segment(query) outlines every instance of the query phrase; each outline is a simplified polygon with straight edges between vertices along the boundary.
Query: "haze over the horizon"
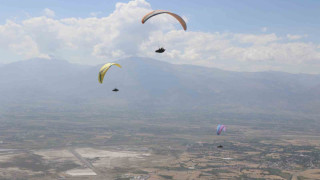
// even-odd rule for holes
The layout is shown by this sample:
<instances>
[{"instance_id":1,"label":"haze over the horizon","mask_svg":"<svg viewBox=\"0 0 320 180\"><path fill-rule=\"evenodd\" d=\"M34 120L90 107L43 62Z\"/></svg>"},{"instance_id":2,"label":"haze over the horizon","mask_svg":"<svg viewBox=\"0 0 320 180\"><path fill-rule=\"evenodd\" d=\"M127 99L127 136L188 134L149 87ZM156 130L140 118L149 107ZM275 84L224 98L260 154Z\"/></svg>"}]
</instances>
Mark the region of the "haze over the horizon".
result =
<instances>
[{"instance_id":1,"label":"haze over the horizon","mask_svg":"<svg viewBox=\"0 0 320 180\"><path fill-rule=\"evenodd\" d=\"M204 116L212 112L255 113L282 114L286 116L302 114L306 117L318 116L320 107L319 90L320 75L293 74L274 72L247 73L223 71L218 69L187 65L176 65L149 58L132 58L119 59L118 63L122 65L122 68L110 68L103 84L98 84L98 72L100 65L92 66L72 64L65 61L41 59L36 59L4 65L0 67L0 93L6 95L0 97L0 112L33 112L44 111L57 112L70 110L75 111L91 109L100 110L107 114L112 110L131 112L132 110L168 113L177 112L200 112ZM114 87L119 88L120 92L115 94L111 91Z\"/></svg>"},{"instance_id":2,"label":"haze over the horizon","mask_svg":"<svg viewBox=\"0 0 320 180\"><path fill-rule=\"evenodd\" d=\"M319 25L318 21L320 2L311 0L305 1L273 1L259 2L247 0L243 1L211 1L205 0L200 2L188 1L156 1L136 0L121 2L113 1L41 1L29 0L21 2L15 1L2 2L0 20L0 64L14 62L37 57L63 59L73 63L88 64L99 64L131 56L138 56L149 57L177 64L188 64L212 67L235 71L266 71L271 70L295 73L320 73L320 56ZM185 33L171 16L161 16L154 18L142 26L141 17L148 12L155 9L165 9L170 10L184 17L188 25L188 29ZM155 54L154 51L159 45L163 45L167 50L165 54Z\"/></svg>"}]
</instances>

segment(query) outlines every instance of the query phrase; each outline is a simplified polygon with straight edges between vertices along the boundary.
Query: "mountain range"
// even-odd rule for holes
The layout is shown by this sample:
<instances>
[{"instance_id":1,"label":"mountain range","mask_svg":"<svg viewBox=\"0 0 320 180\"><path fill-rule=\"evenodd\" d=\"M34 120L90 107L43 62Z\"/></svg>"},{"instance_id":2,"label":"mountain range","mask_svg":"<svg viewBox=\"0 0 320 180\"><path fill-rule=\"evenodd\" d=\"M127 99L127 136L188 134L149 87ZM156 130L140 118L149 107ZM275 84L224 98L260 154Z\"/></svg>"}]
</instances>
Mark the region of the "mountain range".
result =
<instances>
[{"instance_id":1,"label":"mountain range","mask_svg":"<svg viewBox=\"0 0 320 180\"><path fill-rule=\"evenodd\" d=\"M140 57L132 57L116 61L123 68L113 67L107 72L103 85L98 83L98 73L102 64L95 66L72 64L66 61L60 60L34 59L0 65L0 112L39 111L51 112L68 111L115 111L120 110L139 111L174 112L230 112L234 113L241 112L288 113L300 113L314 115L318 115L320 107L320 75L302 74L293 74L273 71L263 72L236 72L190 65L176 65L153 59ZM113 92L112 88L118 88L120 92Z\"/></svg>"}]
</instances>

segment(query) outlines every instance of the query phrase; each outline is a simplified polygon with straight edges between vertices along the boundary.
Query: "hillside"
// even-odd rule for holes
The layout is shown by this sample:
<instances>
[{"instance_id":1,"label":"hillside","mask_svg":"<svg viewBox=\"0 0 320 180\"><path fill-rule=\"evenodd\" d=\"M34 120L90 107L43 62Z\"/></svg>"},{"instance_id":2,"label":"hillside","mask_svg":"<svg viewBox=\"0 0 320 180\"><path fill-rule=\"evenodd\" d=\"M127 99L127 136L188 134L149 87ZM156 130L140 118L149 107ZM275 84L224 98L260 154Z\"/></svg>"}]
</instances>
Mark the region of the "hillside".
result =
<instances>
[{"instance_id":1,"label":"hillside","mask_svg":"<svg viewBox=\"0 0 320 180\"><path fill-rule=\"evenodd\" d=\"M96 108L104 111L121 109L126 110L150 110L160 112L186 111L203 112L256 112L279 113L297 112L317 115L320 107L320 75L294 74L279 72L234 72L189 65L177 65L147 58L134 57L116 61L122 65L122 69L115 67L111 68L107 75L103 84L98 84L97 75L101 65L95 66L90 66L71 64L66 61L56 60L35 59L3 65L0 68L0 107L2 111L46 111L50 112L63 111L82 111ZM110 90L116 87L120 90L117 94Z\"/></svg>"}]
</instances>

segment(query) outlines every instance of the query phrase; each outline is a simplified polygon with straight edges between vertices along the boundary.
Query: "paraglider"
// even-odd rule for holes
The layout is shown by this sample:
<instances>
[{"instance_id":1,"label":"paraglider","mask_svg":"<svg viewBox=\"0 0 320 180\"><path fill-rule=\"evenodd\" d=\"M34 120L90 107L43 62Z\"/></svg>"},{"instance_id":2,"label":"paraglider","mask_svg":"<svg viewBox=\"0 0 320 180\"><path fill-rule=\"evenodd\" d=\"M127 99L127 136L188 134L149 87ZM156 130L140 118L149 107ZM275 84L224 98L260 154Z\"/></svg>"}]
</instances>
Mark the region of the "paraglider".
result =
<instances>
[{"instance_id":1,"label":"paraglider","mask_svg":"<svg viewBox=\"0 0 320 180\"><path fill-rule=\"evenodd\" d=\"M217 133L216 131L217 135L220 135L222 131L226 131L226 127L224 125L220 125L220 123L217 127Z\"/></svg>"},{"instance_id":2,"label":"paraglider","mask_svg":"<svg viewBox=\"0 0 320 180\"><path fill-rule=\"evenodd\" d=\"M156 10L152 11L144 16L142 19L142 24L143 24L149 19L154 16L161 14L165 14L164 13L168 14L172 16L179 21L179 22L185 31L187 30L187 26L185 21L178 15L168 11L164 10Z\"/></svg>"},{"instance_id":3,"label":"paraglider","mask_svg":"<svg viewBox=\"0 0 320 180\"><path fill-rule=\"evenodd\" d=\"M114 65L121 68L121 65L116 63L108 63L104 65L103 65L100 70L99 73L98 79L99 83L101 83L102 85L103 81L103 80L107 71L111 68L110 67ZM119 90L116 88L111 91L115 92L118 92Z\"/></svg>"},{"instance_id":4,"label":"paraglider","mask_svg":"<svg viewBox=\"0 0 320 180\"><path fill-rule=\"evenodd\" d=\"M168 14L174 17L181 25L185 31L187 30L187 26L185 21L178 15L174 13L164 10L155 10L153 11L152 11L145 15L142 19L142 24L143 24L148 20L153 17L161 14ZM166 51L165 50L164 48L160 48L154 52L158 53L162 53Z\"/></svg>"},{"instance_id":5,"label":"paraglider","mask_svg":"<svg viewBox=\"0 0 320 180\"><path fill-rule=\"evenodd\" d=\"M216 130L217 135L219 135L223 132L221 131L226 131L226 129L225 125L220 125L220 123L217 127L217 132ZM221 145L217 146L217 148L224 148L222 147L224 146Z\"/></svg>"},{"instance_id":6,"label":"paraglider","mask_svg":"<svg viewBox=\"0 0 320 180\"><path fill-rule=\"evenodd\" d=\"M103 65L100 70L99 73L98 79L101 84L103 83L103 80L107 71L111 68L110 67L114 65L121 68L121 65L116 63L108 63L104 65Z\"/></svg>"}]
</instances>

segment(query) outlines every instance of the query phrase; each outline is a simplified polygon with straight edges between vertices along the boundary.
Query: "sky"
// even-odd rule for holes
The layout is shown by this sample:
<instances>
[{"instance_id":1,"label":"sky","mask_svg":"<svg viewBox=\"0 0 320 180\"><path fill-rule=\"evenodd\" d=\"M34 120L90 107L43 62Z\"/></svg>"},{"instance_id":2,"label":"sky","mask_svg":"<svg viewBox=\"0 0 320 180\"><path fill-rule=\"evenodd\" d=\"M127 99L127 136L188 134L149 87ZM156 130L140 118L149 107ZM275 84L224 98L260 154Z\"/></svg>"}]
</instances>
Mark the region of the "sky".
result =
<instances>
[{"instance_id":1,"label":"sky","mask_svg":"<svg viewBox=\"0 0 320 180\"><path fill-rule=\"evenodd\" d=\"M176 64L188 64L225 69L235 71L281 71L293 73L303 73L320 74L320 25L319 21L320 13L320 0L266 0L262 1L252 0L196 0L134 0L130 1L100 0L23 0L0 0L0 64L4 64L33 58L56 59L63 59L73 63L88 64L92 65L115 61L122 58L133 56L149 57ZM180 15L187 23L188 28L185 32L177 21L169 15L160 15L148 20L145 24L141 24L141 19L146 13L157 9L165 9ZM166 47L166 52L162 54L153 53L160 46Z\"/></svg>"}]
</instances>

